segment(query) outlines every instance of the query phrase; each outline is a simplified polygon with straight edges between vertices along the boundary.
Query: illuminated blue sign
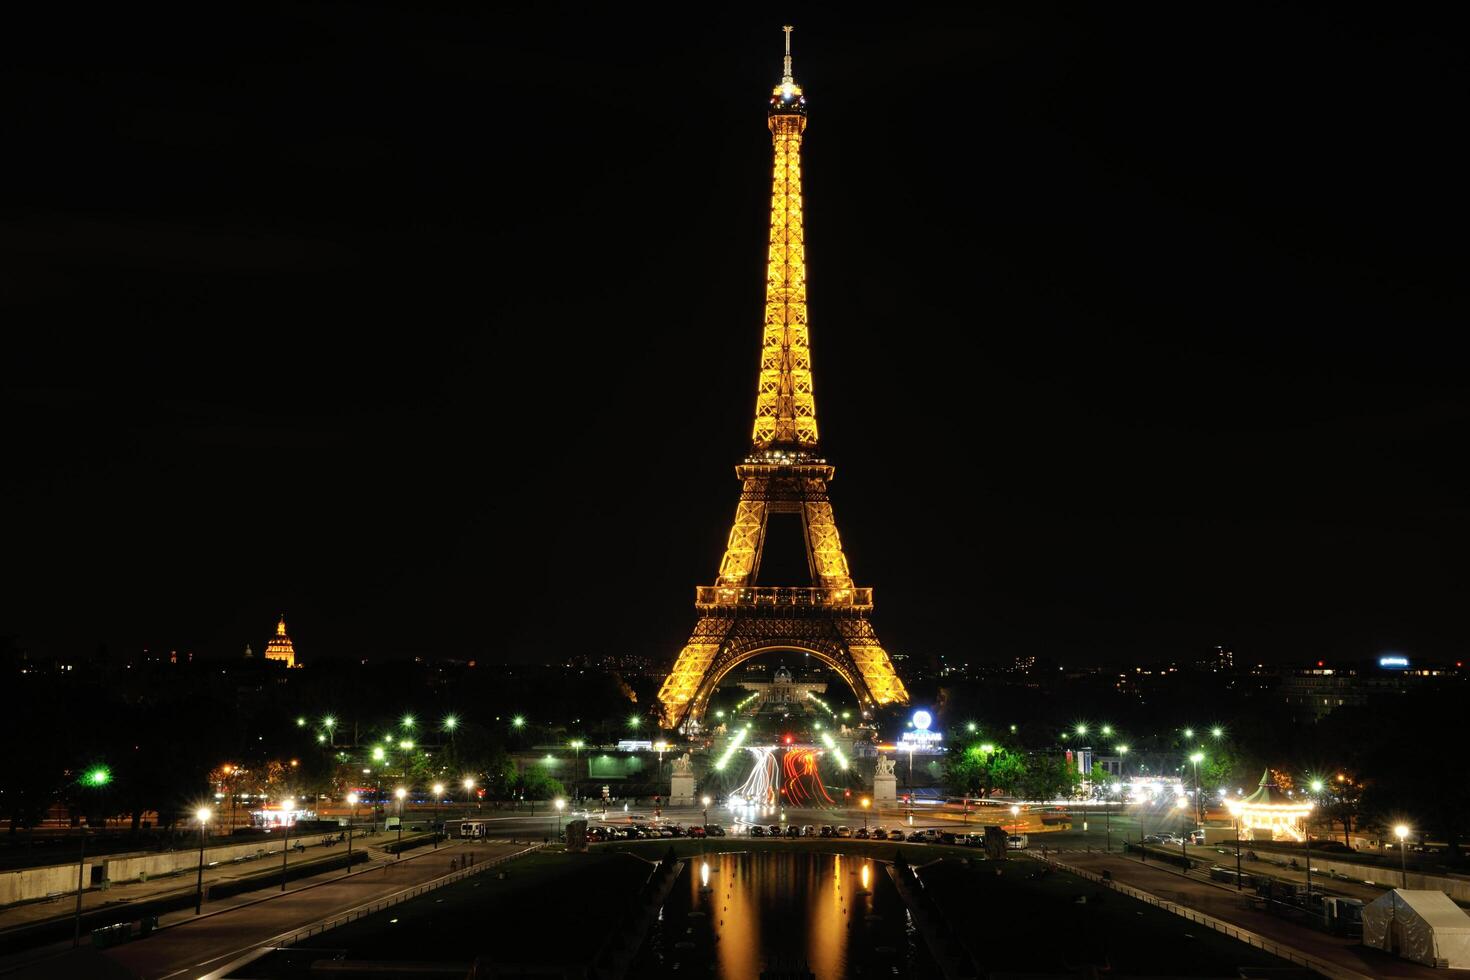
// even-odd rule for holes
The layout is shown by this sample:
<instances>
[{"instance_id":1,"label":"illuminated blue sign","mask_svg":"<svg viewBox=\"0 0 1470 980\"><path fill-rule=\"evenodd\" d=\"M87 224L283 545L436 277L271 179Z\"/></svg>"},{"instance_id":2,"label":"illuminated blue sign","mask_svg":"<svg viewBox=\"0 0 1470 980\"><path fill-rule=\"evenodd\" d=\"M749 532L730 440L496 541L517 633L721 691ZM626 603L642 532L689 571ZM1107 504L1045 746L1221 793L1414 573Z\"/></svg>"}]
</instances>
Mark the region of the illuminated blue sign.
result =
<instances>
[{"instance_id":1,"label":"illuminated blue sign","mask_svg":"<svg viewBox=\"0 0 1470 980\"><path fill-rule=\"evenodd\" d=\"M1406 668L1410 665L1407 657L1396 655L1386 655L1379 658L1378 663L1381 668Z\"/></svg>"}]
</instances>

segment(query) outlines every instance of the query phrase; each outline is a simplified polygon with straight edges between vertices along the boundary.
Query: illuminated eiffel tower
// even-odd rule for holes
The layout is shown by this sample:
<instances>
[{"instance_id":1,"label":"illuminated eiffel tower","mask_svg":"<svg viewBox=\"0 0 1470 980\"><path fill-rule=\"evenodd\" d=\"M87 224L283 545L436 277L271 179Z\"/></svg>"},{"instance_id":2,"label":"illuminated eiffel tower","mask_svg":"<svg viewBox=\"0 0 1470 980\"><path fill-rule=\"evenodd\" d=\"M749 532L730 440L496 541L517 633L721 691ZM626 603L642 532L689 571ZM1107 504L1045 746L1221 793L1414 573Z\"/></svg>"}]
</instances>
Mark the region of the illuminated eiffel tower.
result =
<instances>
[{"instance_id":1,"label":"illuminated eiffel tower","mask_svg":"<svg viewBox=\"0 0 1470 980\"><path fill-rule=\"evenodd\" d=\"M801 650L825 662L855 691L865 718L878 706L908 703L908 695L866 616L873 609L872 589L855 587L842 549L827 489L835 470L819 453L807 320L800 163L800 146L807 119L804 95L792 76L788 25L783 79L769 98L768 125L775 142L764 329L751 453L735 469L743 487L716 584L696 587L697 625L659 691L663 726L689 731L699 726L712 693L729 670L755 655L774 650ZM811 586L797 587L757 587L756 582L772 514L800 515Z\"/></svg>"}]
</instances>

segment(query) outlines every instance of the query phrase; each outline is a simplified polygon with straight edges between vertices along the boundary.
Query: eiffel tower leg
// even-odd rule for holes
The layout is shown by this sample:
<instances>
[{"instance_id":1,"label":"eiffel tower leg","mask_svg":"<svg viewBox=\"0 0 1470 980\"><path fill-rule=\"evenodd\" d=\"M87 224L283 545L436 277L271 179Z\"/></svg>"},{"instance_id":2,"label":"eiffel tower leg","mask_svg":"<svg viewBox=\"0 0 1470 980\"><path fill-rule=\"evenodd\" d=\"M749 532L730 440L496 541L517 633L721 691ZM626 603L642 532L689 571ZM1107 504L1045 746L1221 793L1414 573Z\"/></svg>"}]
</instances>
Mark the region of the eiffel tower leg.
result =
<instances>
[{"instance_id":1,"label":"eiffel tower leg","mask_svg":"<svg viewBox=\"0 0 1470 980\"><path fill-rule=\"evenodd\" d=\"M700 689L734 623L734 618L729 616L701 616L689 640L683 648L674 666L661 687L658 695L661 709L661 727L672 730L679 728L691 717L698 718L702 716L705 705L696 701L707 697L707 693L701 696Z\"/></svg>"},{"instance_id":2,"label":"eiffel tower leg","mask_svg":"<svg viewBox=\"0 0 1470 980\"><path fill-rule=\"evenodd\" d=\"M890 704L905 705L909 703L909 695L894 669L890 658L881 646L870 622L864 618L841 618L834 620L841 635L849 656L866 685L874 704L866 707L880 707Z\"/></svg>"}]
</instances>

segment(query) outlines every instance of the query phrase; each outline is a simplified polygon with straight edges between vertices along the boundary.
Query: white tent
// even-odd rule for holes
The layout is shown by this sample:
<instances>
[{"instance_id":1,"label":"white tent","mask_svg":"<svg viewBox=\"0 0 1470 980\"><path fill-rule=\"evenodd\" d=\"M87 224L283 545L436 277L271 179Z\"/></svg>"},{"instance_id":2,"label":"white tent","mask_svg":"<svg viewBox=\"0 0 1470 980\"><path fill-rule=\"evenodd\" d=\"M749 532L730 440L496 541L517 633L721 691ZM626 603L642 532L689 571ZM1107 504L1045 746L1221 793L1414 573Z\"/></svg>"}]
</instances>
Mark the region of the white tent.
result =
<instances>
[{"instance_id":1,"label":"white tent","mask_svg":"<svg viewBox=\"0 0 1470 980\"><path fill-rule=\"evenodd\" d=\"M1470 917L1441 891L1395 889L1365 906L1362 911L1364 944L1384 950L1426 965L1470 970Z\"/></svg>"}]
</instances>

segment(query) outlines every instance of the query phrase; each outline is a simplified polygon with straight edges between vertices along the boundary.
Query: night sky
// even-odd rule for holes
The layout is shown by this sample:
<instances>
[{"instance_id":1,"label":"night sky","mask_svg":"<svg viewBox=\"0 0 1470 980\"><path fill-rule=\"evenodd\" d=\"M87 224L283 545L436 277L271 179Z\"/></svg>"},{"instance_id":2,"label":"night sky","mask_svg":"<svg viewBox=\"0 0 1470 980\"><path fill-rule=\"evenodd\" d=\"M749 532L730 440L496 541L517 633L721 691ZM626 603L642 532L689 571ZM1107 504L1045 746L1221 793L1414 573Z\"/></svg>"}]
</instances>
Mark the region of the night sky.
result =
<instances>
[{"instance_id":1,"label":"night sky","mask_svg":"<svg viewBox=\"0 0 1470 980\"><path fill-rule=\"evenodd\" d=\"M693 585L712 582L739 490L732 468L748 447L759 345L770 160L763 104L780 73L781 23L795 22L795 66L812 110L804 151L814 369L823 452L838 466L832 497L856 580L876 588L878 632L893 651L999 661L1028 654L1077 662L1193 657L1223 642L1243 661L1462 655L1470 486L1463 466L1470 401L1456 335L1465 326L1465 66L1459 35L1407 8L1352 22L1328 7L1067 9L1044 6L862 17L747 5L738 17L704 22L613 4L596 16L465 13L408 3L143 12L135 6L8 31L3 103L9 176L0 233L3 635L39 654L185 648L211 658L260 648L283 611L303 657L465 656L517 662L614 651L673 657L694 621Z\"/></svg>"}]
</instances>

